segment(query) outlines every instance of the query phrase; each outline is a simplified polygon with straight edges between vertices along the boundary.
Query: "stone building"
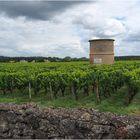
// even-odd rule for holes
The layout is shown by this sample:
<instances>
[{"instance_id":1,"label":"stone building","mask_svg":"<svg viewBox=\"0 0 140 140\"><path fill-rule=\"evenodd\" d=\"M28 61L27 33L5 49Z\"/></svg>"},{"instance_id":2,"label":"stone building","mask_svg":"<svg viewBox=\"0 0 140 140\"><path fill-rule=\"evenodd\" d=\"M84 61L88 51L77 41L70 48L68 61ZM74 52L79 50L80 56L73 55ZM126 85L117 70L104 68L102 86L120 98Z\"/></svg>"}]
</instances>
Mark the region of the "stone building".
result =
<instances>
[{"instance_id":1,"label":"stone building","mask_svg":"<svg viewBox=\"0 0 140 140\"><path fill-rule=\"evenodd\" d=\"M114 62L114 40L112 39L95 39L93 40L89 40L90 44L90 63L93 64L113 64Z\"/></svg>"},{"instance_id":2,"label":"stone building","mask_svg":"<svg viewBox=\"0 0 140 140\"><path fill-rule=\"evenodd\" d=\"M29 61L25 60L20 60L19 62L23 63L27 63Z\"/></svg>"}]
</instances>

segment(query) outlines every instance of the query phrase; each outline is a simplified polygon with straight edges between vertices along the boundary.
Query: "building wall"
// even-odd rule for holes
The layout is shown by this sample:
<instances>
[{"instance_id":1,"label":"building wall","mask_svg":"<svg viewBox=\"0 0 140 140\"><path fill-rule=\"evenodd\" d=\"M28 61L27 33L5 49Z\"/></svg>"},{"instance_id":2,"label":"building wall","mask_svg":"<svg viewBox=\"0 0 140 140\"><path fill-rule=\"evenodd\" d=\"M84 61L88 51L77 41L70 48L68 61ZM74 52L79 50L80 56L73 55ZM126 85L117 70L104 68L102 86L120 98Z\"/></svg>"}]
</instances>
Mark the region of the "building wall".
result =
<instances>
[{"instance_id":1,"label":"building wall","mask_svg":"<svg viewBox=\"0 0 140 140\"><path fill-rule=\"evenodd\" d=\"M90 42L90 63L93 64L113 64L114 62L114 40L108 39L102 39L98 40L92 40L88 41Z\"/></svg>"},{"instance_id":2,"label":"building wall","mask_svg":"<svg viewBox=\"0 0 140 140\"><path fill-rule=\"evenodd\" d=\"M114 62L114 55L110 54L106 55L92 55L94 54L90 55L90 63L93 64L97 64L93 61L96 60L100 60L101 58L101 61L102 59L101 64L113 64ZM98 64L99 64L99 63L98 62Z\"/></svg>"}]
</instances>

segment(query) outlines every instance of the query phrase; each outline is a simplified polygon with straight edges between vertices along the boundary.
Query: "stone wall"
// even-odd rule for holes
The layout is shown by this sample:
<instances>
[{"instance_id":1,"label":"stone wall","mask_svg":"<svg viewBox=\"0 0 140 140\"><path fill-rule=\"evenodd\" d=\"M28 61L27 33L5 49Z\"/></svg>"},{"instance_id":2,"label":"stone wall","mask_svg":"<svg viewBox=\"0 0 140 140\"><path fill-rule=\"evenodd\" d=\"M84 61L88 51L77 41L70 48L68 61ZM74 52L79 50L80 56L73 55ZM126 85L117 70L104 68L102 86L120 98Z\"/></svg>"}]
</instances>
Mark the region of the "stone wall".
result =
<instances>
[{"instance_id":1,"label":"stone wall","mask_svg":"<svg viewBox=\"0 0 140 140\"><path fill-rule=\"evenodd\" d=\"M140 117L129 116L112 114L113 113L102 113L97 111L93 109L81 109L83 108L75 109L53 108L39 108L30 104L26 105L1 104L0 105L0 139L5 138L11 138L15 139L24 138L33 138L31 139L38 138L71 138L82 139L89 138L93 139L112 138L140 138Z\"/></svg>"}]
</instances>

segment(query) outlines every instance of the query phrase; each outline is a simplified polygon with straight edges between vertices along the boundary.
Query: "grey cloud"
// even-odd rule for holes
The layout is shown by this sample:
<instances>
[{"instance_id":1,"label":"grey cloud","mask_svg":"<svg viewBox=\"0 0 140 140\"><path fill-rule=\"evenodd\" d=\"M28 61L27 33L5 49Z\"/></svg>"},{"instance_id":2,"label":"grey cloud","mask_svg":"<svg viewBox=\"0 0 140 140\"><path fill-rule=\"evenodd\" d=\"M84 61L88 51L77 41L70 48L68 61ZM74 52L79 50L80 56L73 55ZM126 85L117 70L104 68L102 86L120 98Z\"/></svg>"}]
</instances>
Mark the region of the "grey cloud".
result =
<instances>
[{"instance_id":1,"label":"grey cloud","mask_svg":"<svg viewBox=\"0 0 140 140\"><path fill-rule=\"evenodd\" d=\"M66 9L71 7L72 6L77 5L83 3L90 2L88 1L11 1L13 2L7 1L0 1L0 10L1 14L2 12L6 14L11 17L25 16L27 18L33 19L48 20L54 15L64 11Z\"/></svg>"},{"instance_id":2,"label":"grey cloud","mask_svg":"<svg viewBox=\"0 0 140 140\"><path fill-rule=\"evenodd\" d=\"M65 57L65 56L78 57L76 56L81 57L84 55L86 55L82 52L82 48L78 48L78 45L80 44L74 43L67 43L69 44L65 43L67 44L63 44L59 45L61 44L55 44L54 46L50 46L54 49L48 51L48 54L46 55L50 56ZM56 53L56 49L58 52L59 53Z\"/></svg>"},{"instance_id":3,"label":"grey cloud","mask_svg":"<svg viewBox=\"0 0 140 140\"><path fill-rule=\"evenodd\" d=\"M126 36L126 38L122 41L129 42L140 42L140 32L136 32L138 33L131 33Z\"/></svg>"}]
</instances>

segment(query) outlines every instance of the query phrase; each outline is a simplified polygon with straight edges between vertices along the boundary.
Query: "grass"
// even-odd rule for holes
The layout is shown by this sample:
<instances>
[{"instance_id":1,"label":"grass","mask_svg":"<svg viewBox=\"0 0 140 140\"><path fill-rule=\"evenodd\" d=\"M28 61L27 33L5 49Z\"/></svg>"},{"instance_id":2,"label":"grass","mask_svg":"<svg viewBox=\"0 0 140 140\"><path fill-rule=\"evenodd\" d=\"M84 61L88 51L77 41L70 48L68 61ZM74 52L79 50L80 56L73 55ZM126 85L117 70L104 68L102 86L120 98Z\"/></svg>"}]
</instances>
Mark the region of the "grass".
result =
<instances>
[{"instance_id":1,"label":"grass","mask_svg":"<svg viewBox=\"0 0 140 140\"><path fill-rule=\"evenodd\" d=\"M96 103L96 100L95 95L91 94L90 96L84 97L84 95L82 94L78 95L80 96L78 101L75 101L73 97L69 94L68 94L64 97L58 97L58 99L52 99L54 100L49 99L48 101L49 96L46 95L42 92L41 92L37 95L32 95L32 100L31 102L36 104L42 107L65 107L72 108L79 107L90 108L94 108L101 111L106 112L112 112L120 114L128 114L139 115L140 117L140 93L139 93L135 96L133 100L129 106L126 106L124 103L127 91L126 93L127 88L123 87L111 96L111 97L103 99L101 103L99 104ZM13 93L15 94L11 94L9 93L5 95L1 94L0 95L0 102L3 103L12 103L21 104L29 102L28 93L22 94L18 92Z\"/></svg>"}]
</instances>

